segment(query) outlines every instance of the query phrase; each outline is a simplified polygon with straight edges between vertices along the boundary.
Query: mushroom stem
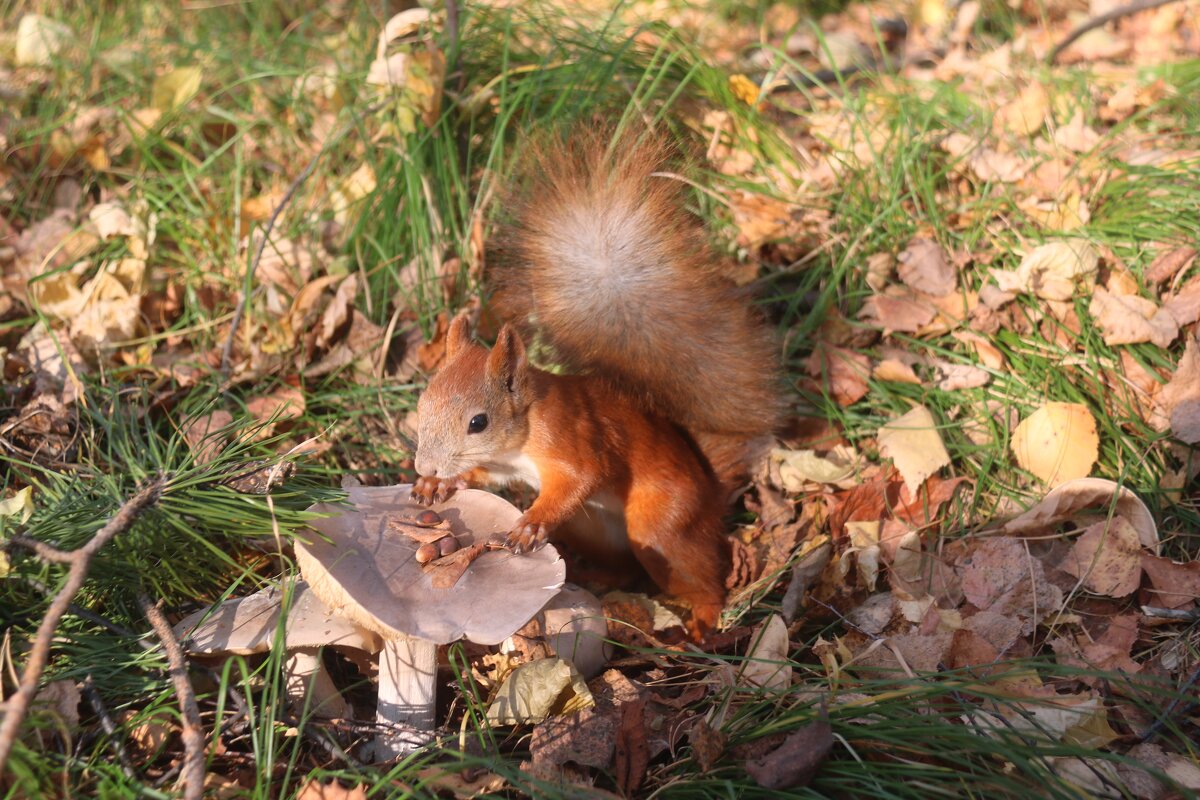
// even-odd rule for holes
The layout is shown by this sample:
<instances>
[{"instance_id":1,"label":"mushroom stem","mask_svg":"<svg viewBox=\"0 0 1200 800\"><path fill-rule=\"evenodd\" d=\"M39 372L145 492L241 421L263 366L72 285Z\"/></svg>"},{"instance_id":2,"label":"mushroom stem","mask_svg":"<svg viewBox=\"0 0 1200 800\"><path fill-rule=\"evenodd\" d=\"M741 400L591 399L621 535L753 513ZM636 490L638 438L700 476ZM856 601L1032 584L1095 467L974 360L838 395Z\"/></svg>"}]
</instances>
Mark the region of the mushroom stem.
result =
<instances>
[{"instance_id":1,"label":"mushroom stem","mask_svg":"<svg viewBox=\"0 0 1200 800\"><path fill-rule=\"evenodd\" d=\"M305 697L309 697L308 710L313 716L326 719L349 717L349 707L323 667L319 648L298 648L289 654L285 669L285 691L290 702L297 708L304 708Z\"/></svg>"},{"instance_id":2,"label":"mushroom stem","mask_svg":"<svg viewBox=\"0 0 1200 800\"><path fill-rule=\"evenodd\" d=\"M430 641L408 636L385 641L379 660L379 682L377 722L390 728L390 732L381 734L375 743L375 757L377 761L385 761L408 755L433 740L436 690L436 655L437 645Z\"/></svg>"}]
</instances>

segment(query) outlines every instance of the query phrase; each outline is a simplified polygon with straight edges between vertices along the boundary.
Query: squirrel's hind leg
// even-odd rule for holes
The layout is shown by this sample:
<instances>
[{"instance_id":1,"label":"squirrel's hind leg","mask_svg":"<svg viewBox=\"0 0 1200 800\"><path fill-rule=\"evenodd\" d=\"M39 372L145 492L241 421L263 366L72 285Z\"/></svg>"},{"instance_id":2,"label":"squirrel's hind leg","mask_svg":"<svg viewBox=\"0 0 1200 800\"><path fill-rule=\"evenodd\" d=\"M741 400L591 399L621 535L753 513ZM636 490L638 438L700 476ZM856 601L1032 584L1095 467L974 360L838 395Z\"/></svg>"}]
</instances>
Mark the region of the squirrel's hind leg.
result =
<instances>
[{"instance_id":1,"label":"squirrel's hind leg","mask_svg":"<svg viewBox=\"0 0 1200 800\"><path fill-rule=\"evenodd\" d=\"M693 612L689 632L694 641L701 639L716 626L725 601L725 580L728 570L728 544L724 535L718 492L706 492L703 485L680 482L674 485L654 484L631 491L626 504L626 520L630 546L635 556L663 591L690 604Z\"/></svg>"}]
</instances>

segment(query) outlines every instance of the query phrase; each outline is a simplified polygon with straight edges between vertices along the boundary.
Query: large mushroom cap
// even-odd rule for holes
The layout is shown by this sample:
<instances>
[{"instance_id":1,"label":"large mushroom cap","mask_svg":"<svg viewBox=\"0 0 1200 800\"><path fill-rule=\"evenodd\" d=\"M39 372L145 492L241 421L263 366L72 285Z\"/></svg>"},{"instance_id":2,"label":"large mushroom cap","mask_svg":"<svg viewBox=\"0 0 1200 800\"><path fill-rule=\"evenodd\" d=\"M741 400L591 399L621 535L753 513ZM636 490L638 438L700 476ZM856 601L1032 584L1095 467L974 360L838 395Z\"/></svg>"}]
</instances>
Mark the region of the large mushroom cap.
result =
<instances>
[{"instance_id":1,"label":"large mushroom cap","mask_svg":"<svg viewBox=\"0 0 1200 800\"><path fill-rule=\"evenodd\" d=\"M435 589L431 578L414 559L418 543L388 525L389 517L413 518L425 509L410 500L411 485L387 487L349 487L349 508L326 504L315 504L310 510L329 515L310 524L321 535L295 541L297 563L313 591L338 613L388 638L408 635L443 645L464 637L479 644L498 644L529 621L559 590L565 578L565 564L551 545L520 556L505 550L488 551L479 556L453 586ZM464 547L510 532L521 512L500 497L476 489L457 492L448 502L434 506Z\"/></svg>"},{"instance_id":2,"label":"large mushroom cap","mask_svg":"<svg viewBox=\"0 0 1200 800\"><path fill-rule=\"evenodd\" d=\"M199 655L237 654L244 655L269 651L277 633L285 593L280 586L273 586L249 596L227 601L217 606L195 612L177 623L174 630L189 652ZM381 643L377 635L333 613L310 589L303 581L297 581L292 594L285 631L286 648L341 646L364 650L373 653L380 649Z\"/></svg>"}]
</instances>

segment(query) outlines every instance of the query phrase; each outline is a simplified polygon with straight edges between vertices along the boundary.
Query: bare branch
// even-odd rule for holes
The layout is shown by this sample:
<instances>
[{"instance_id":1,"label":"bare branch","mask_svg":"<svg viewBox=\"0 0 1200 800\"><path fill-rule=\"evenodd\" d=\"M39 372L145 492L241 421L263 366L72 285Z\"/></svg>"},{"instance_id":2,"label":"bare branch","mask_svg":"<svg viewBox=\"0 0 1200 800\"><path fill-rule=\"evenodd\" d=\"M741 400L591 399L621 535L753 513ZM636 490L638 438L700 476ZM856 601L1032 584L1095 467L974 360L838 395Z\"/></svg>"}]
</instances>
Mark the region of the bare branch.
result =
<instances>
[{"instance_id":1,"label":"bare branch","mask_svg":"<svg viewBox=\"0 0 1200 800\"><path fill-rule=\"evenodd\" d=\"M185 751L184 764L181 776L184 800L201 800L203 796L205 771L205 745L199 707L188 674L187 663L182 649L160 608L144 595L139 597L139 602L166 654L170 672L181 707L182 719L181 736Z\"/></svg>"},{"instance_id":2,"label":"bare branch","mask_svg":"<svg viewBox=\"0 0 1200 800\"><path fill-rule=\"evenodd\" d=\"M128 529L141 513L157 501L167 481L166 477L160 476L148 482L123 504L114 516L84 545L68 554L70 567L65 581L52 601L38 628L16 692L6 700L4 717L0 724L0 773L2 773L17 737L21 725L36 694L41 677L47 664L54 633L60 621L71 605L74 597L82 587L94 555L116 536ZM65 553L51 547L46 552Z\"/></svg>"},{"instance_id":3,"label":"bare branch","mask_svg":"<svg viewBox=\"0 0 1200 800\"><path fill-rule=\"evenodd\" d=\"M1053 64L1064 50L1082 36L1091 31L1119 18L1166 5L1177 0L1137 0L1086 20L1074 29L1050 51L1046 58L1046 64Z\"/></svg>"}]
</instances>

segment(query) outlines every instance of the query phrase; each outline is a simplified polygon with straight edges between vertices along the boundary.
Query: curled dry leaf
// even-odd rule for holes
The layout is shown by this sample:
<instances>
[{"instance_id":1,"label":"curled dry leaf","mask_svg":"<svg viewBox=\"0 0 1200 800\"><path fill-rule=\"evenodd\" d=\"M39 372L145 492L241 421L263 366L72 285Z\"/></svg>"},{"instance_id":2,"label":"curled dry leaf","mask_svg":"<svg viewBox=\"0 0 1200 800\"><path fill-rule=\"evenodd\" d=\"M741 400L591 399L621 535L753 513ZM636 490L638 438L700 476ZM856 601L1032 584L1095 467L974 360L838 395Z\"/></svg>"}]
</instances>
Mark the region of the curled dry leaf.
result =
<instances>
[{"instance_id":1,"label":"curled dry leaf","mask_svg":"<svg viewBox=\"0 0 1200 800\"><path fill-rule=\"evenodd\" d=\"M499 688L486 713L488 721L495 725L536 724L555 714L568 714L596 705L593 697L582 677L570 662L559 658L547 658L521 665L511 672Z\"/></svg>"},{"instance_id":2,"label":"curled dry leaf","mask_svg":"<svg viewBox=\"0 0 1200 800\"><path fill-rule=\"evenodd\" d=\"M1088 312L1095 318L1103 332L1105 343L1109 345L1132 344L1150 342L1160 347L1167 348L1179 334L1179 328L1175 318L1152 301L1136 295L1114 295L1102 287L1096 287Z\"/></svg>"},{"instance_id":3,"label":"curled dry leaf","mask_svg":"<svg viewBox=\"0 0 1200 800\"><path fill-rule=\"evenodd\" d=\"M738 686L786 691L791 685L792 677L792 667L788 657L790 646L787 627L780 615L773 614L755 630L746 659L736 677Z\"/></svg>"},{"instance_id":4,"label":"curled dry leaf","mask_svg":"<svg viewBox=\"0 0 1200 800\"><path fill-rule=\"evenodd\" d=\"M1013 535L1041 533L1091 510L1109 511L1124 518L1135 528L1140 544L1155 553L1159 551L1159 538L1156 524L1146 505L1130 490L1111 480L1099 478L1082 478L1066 482L1049 492L1044 499L1019 516L1002 525L1001 532Z\"/></svg>"},{"instance_id":5,"label":"curled dry leaf","mask_svg":"<svg viewBox=\"0 0 1200 800\"><path fill-rule=\"evenodd\" d=\"M811 483L822 483L838 485L853 479L859 465L859 455L848 445L839 445L822 456L812 449L792 450L774 449L769 457L777 464L782 488L793 494L799 494Z\"/></svg>"},{"instance_id":6,"label":"curled dry leaf","mask_svg":"<svg viewBox=\"0 0 1200 800\"><path fill-rule=\"evenodd\" d=\"M1110 520L1104 520L1088 527L1075 543L1058 568L1080 579L1085 587L1094 593L1124 598L1139 587L1141 572L1141 549L1137 532L1130 523L1120 516L1115 516Z\"/></svg>"},{"instance_id":7,"label":"curled dry leaf","mask_svg":"<svg viewBox=\"0 0 1200 800\"><path fill-rule=\"evenodd\" d=\"M1099 254L1095 247L1083 239L1065 239L1047 243L1029 252L1015 271L993 270L992 274L1001 292L1032 293L1045 300L1066 301L1074 297L1077 291L1088 292L1095 283L1099 260Z\"/></svg>"},{"instance_id":8,"label":"curled dry leaf","mask_svg":"<svg viewBox=\"0 0 1200 800\"><path fill-rule=\"evenodd\" d=\"M1084 405L1075 403L1047 403L1018 425L1013 435L1011 446L1019 465L1052 487L1070 480L1087 476L1098 457L1099 439L1094 418Z\"/></svg>"},{"instance_id":9,"label":"curled dry leaf","mask_svg":"<svg viewBox=\"0 0 1200 800\"><path fill-rule=\"evenodd\" d=\"M882 427L878 436L882 454L892 459L910 493L915 495L923 482L931 475L950 463L950 458L943 443L932 415L925 406L917 406L906 414Z\"/></svg>"}]
</instances>

